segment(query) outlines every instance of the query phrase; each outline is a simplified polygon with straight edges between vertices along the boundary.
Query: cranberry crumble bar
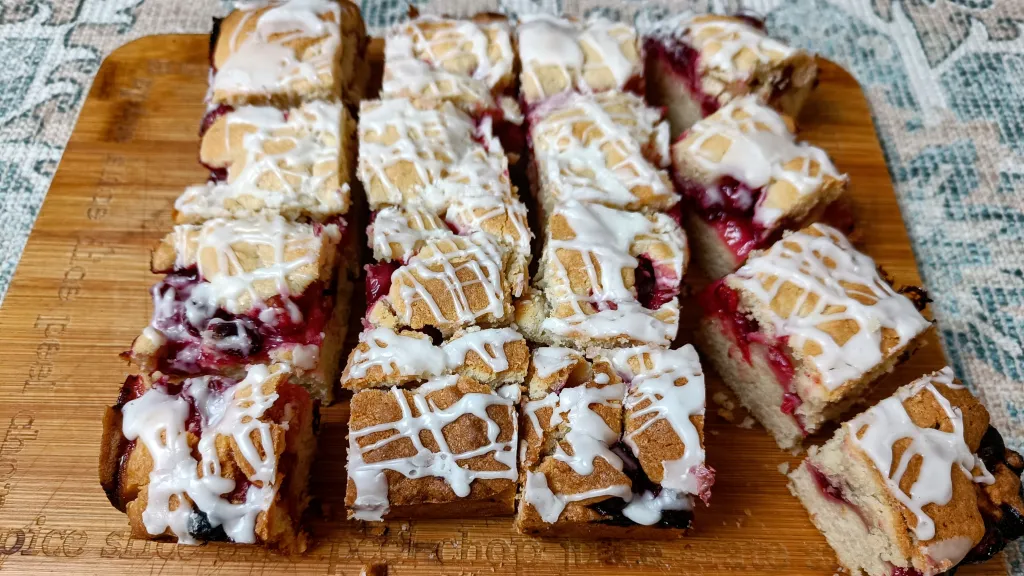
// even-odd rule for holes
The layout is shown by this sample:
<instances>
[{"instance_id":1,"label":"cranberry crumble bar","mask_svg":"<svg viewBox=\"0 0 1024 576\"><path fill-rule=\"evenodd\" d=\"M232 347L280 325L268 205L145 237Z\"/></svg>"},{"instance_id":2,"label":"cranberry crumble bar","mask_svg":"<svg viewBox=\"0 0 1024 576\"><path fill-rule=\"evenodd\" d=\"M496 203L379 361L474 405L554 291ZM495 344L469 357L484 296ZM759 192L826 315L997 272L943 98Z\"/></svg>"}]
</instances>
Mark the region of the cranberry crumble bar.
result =
<instances>
[{"instance_id":1,"label":"cranberry crumble bar","mask_svg":"<svg viewBox=\"0 0 1024 576\"><path fill-rule=\"evenodd\" d=\"M796 140L789 120L749 96L732 101L714 114L691 127L672 147L673 167L678 189L687 201L685 221L688 234L694 245L695 257L710 277L715 280L738 268L752 250L764 248L780 236L783 229L797 229L820 219L846 188L848 176L840 174L823 149Z\"/></svg>"},{"instance_id":2,"label":"cranberry crumble bar","mask_svg":"<svg viewBox=\"0 0 1024 576\"><path fill-rule=\"evenodd\" d=\"M539 269L531 293L517 303L516 323L532 341L584 350L592 346L607 347L642 344L668 345L676 335L679 316L678 294L688 258L686 237L674 220L661 213L649 214L612 209L602 205L567 201L556 205L546 224L545 244Z\"/></svg>"},{"instance_id":3,"label":"cranberry crumble bar","mask_svg":"<svg viewBox=\"0 0 1024 576\"><path fill-rule=\"evenodd\" d=\"M153 252L152 271L167 274L152 290L154 311L151 323L133 343L129 358L146 372L159 371L173 375L215 374L239 379L248 364L267 362L288 362L294 370L290 380L307 387L316 399L331 400L348 318L351 281L338 271L338 246L342 233L337 224L300 224L278 217L247 220L209 220L200 225L178 225Z\"/></svg>"},{"instance_id":4,"label":"cranberry crumble bar","mask_svg":"<svg viewBox=\"0 0 1024 576\"><path fill-rule=\"evenodd\" d=\"M272 105L283 109L308 100L343 100L354 103L360 100L369 72L365 56L367 40L364 24L358 7L347 0L286 0L282 1L242 3L224 19L216 20L211 40L211 84L209 96L211 106Z\"/></svg>"},{"instance_id":5,"label":"cranberry crumble bar","mask_svg":"<svg viewBox=\"0 0 1024 576\"><path fill-rule=\"evenodd\" d=\"M211 218L244 218L259 214L280 214L290 219L308 218L323 221L346 213L350 205L349 185L355 162L355 123L342 103L314 101L289 110L261 106L221 107L210 114L202 138L199 160L211 170L211 179L206 184L191 186L175 202L175 222L180 223L198 223Z\"/></svg>"},{"instance_id":6,"label":"cranberry crumble bar","mask_svg":"<svg viewBox=\"0 0 1024 576\"><path fill-rule=\"evenodd\" d=\"M99 468L101 484L114 507L127 513L133 538L171 537L184 544L211 541L257 543L289 553L300 553L306 549L306 535L298 525L307 504L306 482L316 443L314 434L317 406L304 388L292 383L288 365L251 365L241 379L205 375L181 380L160 374L131 376L124 382L117 404L105 411Z\"/></svg>"},{"instance_id":7,"label":"cranberry crumble bar","mask_svg":"<svg viewBox=\"0 0 1024 576\"><path fill-rule=\"evenodd\" d=\"M873 259L857 251L838 230L817 223L801 231L786 235L766 251L753 254L743 267L708 287L699 298L704 315L696 336L705 355L745 407L765 426L782 449L798 446L804 438L857 402L868 387L923 345L925 333L931 326L908 297L896 291L880 274Z\"/></svg>"},{"instance_id":8,"label":"cranberry crumble bar","mask_svg":"<svg viewBox=\"0 0 1024 576\"><path fill-rule=\"evenodd\" d=\"M796 118L817 83L817 66L813 55L786 45L767 36L759 23L747 18L715 15L700 15L687 20L678 28L646 38L644 44L647 62L647 93L652 103L666 107L674 138L696 123L736 98L751 95L788 116Z\"/></svg>"},{"instance_id":9,"label":"cranberry crumble bar","mask_svg":"<svg viewBox=\"0 0 1024 576\"><path fill-rule=\"evenodd\" d=\"M629 91L643 93L643 64L636 32L631 26L601 18L580 22L542 14L523 16L517 30L518 54L522 69L520 76L520 97L530 106L548 97L565 92L576 91L584 93L611 91Z\"/></svg>"},{"instance_id":10,"label":"cranberry crumble bar","mask_svg":"<svg viewBox=\"0 0 1024 576\"><path fill-rule=\"evenodd\" d=\"M350 518L373 521L396 518L467 517L509 515L513 513L517 479L516 450L518 433L515 406L519 399L519 384L507 384L496 389L465 376L448 375L428 379L415 387L361 390L352 397L350 408L346 503Z\"/></svg>"},{"instance_id":11,"label":"cranberry crumble bar","mask_svg":"<svg viewBox=\"0 0 1024 576\"><path fill-rule=\"evenodd\" d=\"M676 351L645 347L614 350L588 360L578 352L563 348L537 348L528 377L529 392L521 406L520 499L515 525L520 533L556 536L666 538L680 537L692 522L693 496L708 500L714 472L704 464L703 433L704 383L696 353L690 345Z\"/></svg>"},{"instance_id":12,"label":"cranberry crumble bar","mask_svg":"<svg viewBox=\"0 0 1024 576\"><path fill-rule=\"evenodd\" d=\"M530 136L534 154L533 183L542 211L549 212L554 203L563 200L576 200L631 210L667 210L680 200L665 169L669 163L668 127L659 111L645 105L642 98L630 93L605 92L593 95L569 93L550 98L530 112Z\"/></svg>"},{"instance_id":13,"label":"cranberry crumble bar","mask_svg":"<svg viewBox=\"0 0 1024 576\"><path fill-rule=\"evenodd\" d=\"M896 393L840 427L830 441L819 447L812 447L802 465L790 474L790 489L807 508L813 522L834 549L841 564L853 575L888 576L930 576L950 572L959 564L986 561L1024 533L1024 507L1020 477L1024 464L1020 454L1006 448L998 431L990 425L988 411L955 377L948 367L901 387Z\"/></svg>"}]
</instances>

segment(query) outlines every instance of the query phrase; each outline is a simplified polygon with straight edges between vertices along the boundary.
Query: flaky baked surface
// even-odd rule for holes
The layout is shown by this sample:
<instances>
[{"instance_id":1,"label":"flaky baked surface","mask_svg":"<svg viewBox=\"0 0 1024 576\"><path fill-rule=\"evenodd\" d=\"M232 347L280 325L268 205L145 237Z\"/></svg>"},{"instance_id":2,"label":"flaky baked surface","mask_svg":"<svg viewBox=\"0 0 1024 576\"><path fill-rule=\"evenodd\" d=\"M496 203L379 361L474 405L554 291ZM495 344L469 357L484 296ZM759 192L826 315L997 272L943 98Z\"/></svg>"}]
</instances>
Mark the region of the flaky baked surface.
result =
<instances>
[{"instance_id":1,"label":"flaky baked surface","mask_svg":"<svg viewBox=\"0 0 1024 576\"><path fill-rule=\"evenodd\" d=\"M116 405L106 410L99 466L101 483L114 507L126 512L134 538L176 537L181 542L220 540L257 543L291 553L303 552L307 539L299 524L308 499L305 486L315 444L313 433L314 407L307 393L289 381L288 367L280 365L251 367L242 381L211 377L172 381L159 374L128 377ZM167 480L180 459L191 459L198 468L197 457L204 463L194 478ZM227 483L221 488L202 479L202 470L214 467ZM204 508L207 497L219 499L219 511ZM221 416L211 424L197 410ZM238 509L252 507L248 521ZM250 492L231 490L244 482ZM183 482L188 488L179 492L175 482ZM156 460L151 449L164 451ZM154 469L158 464L169 468L165 470ZM174 451L174 446L192 453ZM249 437L243 431L257 433ZM195 501L194 494L204 494Z\"/></svg>"},{"instance_id":2,"label":"flaky baked surface","mask_svg":"<svg viewBox=\"0 0 1024 576\"><path fill-rule=\"evenodd\" d=\"M453 337L439 345L434 345L428 335L410 330L395 331L388 328L378 328L365 331L360 335L359 342L350 354L342 379L342 386L351 390L409 385L440 376L454 374L467 376L480 383L495 387L507 384L521 384L525 378L530 356L526 341L515 329L506 327L490 329L471 328L457 332Z\"/></svg>"},{"instance_id":3,"label":"flaky baked surface","mask_svg":"<svg viewBox=\"0 0 1024 576\"><path fill-rule=\"evenodd\" d=\"M366 45L365 27L358 6L346 0L291 1L265 2L241 6L219 22L211 56L213 71L210 96L213 103L237 106L247 104L270 104L283 107L305 100L345 98L353 103L359 101L366 78L358 66Z\"/></svg>"},{"instance_id":4,"label":"flaky baked surface","mask_svg":"<svg viewBox=\"0 0 1024 576\"><path fill-rule=\"evenodd\" d=\"M531 104L560 93L575 90L585 93L641 89L643 65L635 29L628 25L601 18L591 19L584 23L542 14L523 16L517 30L518 57L522 67L520 78L522 99Z\"/></svg>"},{"instance_id":5,"label":"flaky baked surface","mask_svg":"<svg viewBox=\"0 0 1024 576\"><path fill-rule=\"evenodd\" d=\"M417 389L363 390L354 395L350 404L347 505L351 517L372 520L388 517L392 509L420 510L427 515L432 507L462 502L496 502L515 489L517 432L513 397L507 397L467 377L448 376L429 381ZM433 459L443 458L451 462L445 467L432 467L423 455L427 451ZM512 500L507 499L506 514L512 513Z\"/></svg>"},{"instance_id":6,"label":"flaky baked surface","mask_svg":"<svg viewBox=\"0 0 1024 576\"><path fill-rule=\"evenodd\" d=\"M786 235L767 250L754 253L740 269L726 277L725 283L739 293L743 309L757 320L761 331L772 338L785 339L789 350L827 397L837 399L844 396L844 387L853 387L876 366L899 356L931 326L909 298L898 292L881 276L874 261L856 250L838 230L822 224L815 224L800 231Z\"/></svg>"},{"instance_id":7,"label":"flaky baked surface","mask_svg":"<svg viewBox=\"0 0 1024 576\"><path fill-rule=\"evenodd\" d=\"M200 160L205 166L226 172L225 180L190 187L175 201L175 220L179 223L196 223L216 217L245 218L261 213L282 214L291 219L306 217L322 220L346 213L350 205L349 183L352 168L348 163L354 153L350 151L350 134L354 127L354 121L343 104L315 101L286 111L268 107L247 106L227 112L214 120L202 137Z\"/></svg>"}]
</instances>

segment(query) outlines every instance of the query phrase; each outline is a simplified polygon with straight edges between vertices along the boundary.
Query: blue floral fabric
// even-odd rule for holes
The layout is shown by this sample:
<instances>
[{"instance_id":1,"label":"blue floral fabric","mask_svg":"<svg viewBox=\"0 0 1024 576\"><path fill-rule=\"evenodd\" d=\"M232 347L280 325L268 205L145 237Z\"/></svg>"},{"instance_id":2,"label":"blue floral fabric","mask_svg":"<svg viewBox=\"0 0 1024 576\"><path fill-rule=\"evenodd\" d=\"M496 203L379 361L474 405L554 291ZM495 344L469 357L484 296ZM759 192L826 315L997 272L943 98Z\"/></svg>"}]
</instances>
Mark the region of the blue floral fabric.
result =
<instances>
[{"instance_id":1,"label":"blue floral fabric","mask_svg":"<svg viewBox=\"0 0 1024 576\"><path fill-rule=\"evenodd\" d=\"M932 296L946 354L958 374L982 397L1011 447L1024 449L1024 241L1024 0L698 0L660 3L623 0L412 0L421 11L455 14L491 10L519 13L546 11L586 16L595 13L635 22L641 28L682 10L730 12L746 8L764 15L771 33L842 64L856 76L868 96L921 272ZM167 0L6 0L0 3L0 137L0 300L4 295L91 82L104 56L121 44L148 34L208 31L210 17L226 10L226 3ZM407 0L362 0L363 14L375 32L406 16ZM1024 574L1024 547L1018 545L1007 554L1012 573Z\"/></svg>"}]
</instances>

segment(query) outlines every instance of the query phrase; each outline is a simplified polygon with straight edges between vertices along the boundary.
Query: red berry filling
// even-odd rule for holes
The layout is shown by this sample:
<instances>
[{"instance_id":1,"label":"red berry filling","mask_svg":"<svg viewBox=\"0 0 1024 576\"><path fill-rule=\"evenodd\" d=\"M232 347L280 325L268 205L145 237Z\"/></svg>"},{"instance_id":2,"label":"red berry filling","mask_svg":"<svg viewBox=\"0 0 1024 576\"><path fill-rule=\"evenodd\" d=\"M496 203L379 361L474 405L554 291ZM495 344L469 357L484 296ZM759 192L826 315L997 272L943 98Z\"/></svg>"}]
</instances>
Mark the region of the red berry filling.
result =
<instances>
[{"instance_id":1,"label":"red berry filling","mask_svg":"<svg viewBox=\"0 0 1024 576\"><path fill-rule=\"evenodd\" d=\"M841 485L831 479L815 465L808 461L807 468L811 475L821 495L832 503L842 505L855 512L865 526L869 526L870 524L867 517L859 506L855 505L846 495L845 491Z\"/></svg>"},{"instance_id":2,"label":"red berry filling","mask_svg":"<svg viewBox=\"0 0 1024 576\"><path fill-rule=\"evenodd\" d=\"M395 262L380 262L365 265L364 270L366 271L365 292L368 312L377 301L387 295L390 290L392 281L391 280L393 273L398 269L399 264Z\"/></svg>"},{"instance_id":3,"label":"red berry filling","mask_svg":"<svg viewBox=\"0 0 1024 576\"><path fill-rule=\"evenodd\" d=\"M764 189L752 189L731 177L726 176L721 178L715 187L710 189L703 185L675 174L676 186L687 201L691 210L717 231L720 238L729 248L740 262L744 260L751 251L765 246L775 239L777 227L766 229L753 222L754 211Z\"/></svg>"},{"instance_id":4,"label":"red berry filling","mask_svg":"<svg viewBox=\"0 0 1024 576\"><path fill-rule=\"evenodd\" d=\"M659 61L664 65L663 72L672 73L682 82L689 92L692 99L700 105L702 114L705 117L717 111L720 106L716 98L703 92L699 67L700 53L683 40L667 38L648 38L645 42L645 50L649 58Z\"/></svg>"},{"instance_id":5,"label":"red berry filling","mask_svg":"<svg viewBox=\"0 0 1024 576\"><path fill-rule=\"evenodd\" d=\"M507 120L504 113L501 109L494 108L490 108L480 112L478 120L478 125L483 123L485 119L489 119L493 136L497 137L503 148L506 152L513 153L521 153L525 151L527 147L525 130L524 126Z\"/></svg>"},{"instance_id":6,"label":"red berry filling","mask_svg":"<svg viewBox=\"0 0 1024 576\"><path fill-rule=\"evenodd\" d=\"M705 314L714 316L740 350L745 361L752 366L751 348L756 345L771 368L776 380L783 387L783 398L779 410L793 417L800 429L806 434L803 422L803 417L795 412L803 402L792 387L796 370L792 360L785 350L786 338L773 339L761 332L758 321L741 309L739 294L727 285L723 279L712 284L700 295L699 302Z\"/></svg>"},{"instance_id":7,"label":"red berry filling","mask_svg":"<svg viewBox=\"0 0 1024 576\"><path fill-rule=\"evenodd\" d=\"M673 271L666 272L666 266L655 266L654 262L646 255L642 255L637 258L639 263L635 271L635 286L639 302L646 308L656 310L677 297L679 293L679 283Z\"/></svg>"},{"instance_id":8,"label":"red berry filling","mask_svg":"<svg viewBox=\"0 0 1024 576\"><path fill-rule=\"evenodd\" d=\"M152 289L157 305L151 325L167 338L166 351L157 368L166 373L192 375L238 364L268 361L270 351L284 346L301 345L321 345L325 327L334 305L334 291L320 282L313 284L299 297L286 300L278 296L266 301L265 305L243 314L232 314L207 302L192 301L192 293L201 282L195 268L171 272Z\"/></svg>"}]
</instances>

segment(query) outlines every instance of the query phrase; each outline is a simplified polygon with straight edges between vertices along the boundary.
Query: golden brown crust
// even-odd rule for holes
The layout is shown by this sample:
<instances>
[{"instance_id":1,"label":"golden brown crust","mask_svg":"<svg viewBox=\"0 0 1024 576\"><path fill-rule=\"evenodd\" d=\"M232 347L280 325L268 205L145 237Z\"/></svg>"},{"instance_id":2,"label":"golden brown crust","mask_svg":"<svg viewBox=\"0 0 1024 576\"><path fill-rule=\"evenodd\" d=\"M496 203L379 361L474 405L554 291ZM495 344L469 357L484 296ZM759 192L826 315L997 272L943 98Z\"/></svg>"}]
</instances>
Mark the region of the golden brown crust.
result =
<instances>
[{"instance_id":1,"label":"golden brown crust","mask_svg":"<svg viewBox=\"0 0 1024 576\"><path fill-rule=\"evenodd\" d=\"M356 393L351 399L349 427L350 436L366 428L398 423L408 419L396 395L402 395L410 412L408 418L419 418L421 406L429 406L432 411L443 411L451 408L470 394L497 395L490 387L465 377L457 377L443 385L414 391L396 389L386 390L368 389ZM471 481L468 495L459 497L444 477L427 475L411 477L389 467L382 470L387 486L386 499L396 515L403 510L429 512L430 508L440 505L480 502L508 506L503 513L511 515L515 480L503 478L476 478ZM447 448L443 450L433 433L428 430L421 431L417 437L425 449L447 458L489 446L514 443L516 433L515 410L511 404L492 403L485 408L487 419L499 430L492 440L489 436L488 422L468 411L461 413L440 430ZM412 458L419 453L408 436L367 449L359 455L349 454L349 479L345 502L352 516L359 495L357 486L351 475L364 463L371 465L382 462L394 462ZM497 459L497 452L491 451L485 454L459 459L456 465L466 470L478 472L504 472L509 468ZM350 444L364 448L401 433L395 427L350 438ZM415 401L418 395L422 396L423 403ZM460 508L445 507L448 511ZM389 512L384 518L393 517Z\"/></svg>"}]
</instances>

